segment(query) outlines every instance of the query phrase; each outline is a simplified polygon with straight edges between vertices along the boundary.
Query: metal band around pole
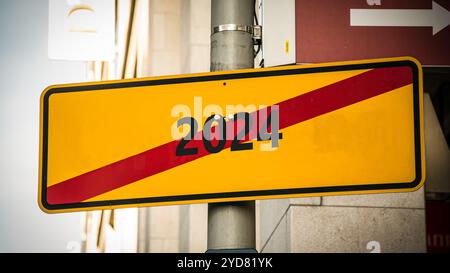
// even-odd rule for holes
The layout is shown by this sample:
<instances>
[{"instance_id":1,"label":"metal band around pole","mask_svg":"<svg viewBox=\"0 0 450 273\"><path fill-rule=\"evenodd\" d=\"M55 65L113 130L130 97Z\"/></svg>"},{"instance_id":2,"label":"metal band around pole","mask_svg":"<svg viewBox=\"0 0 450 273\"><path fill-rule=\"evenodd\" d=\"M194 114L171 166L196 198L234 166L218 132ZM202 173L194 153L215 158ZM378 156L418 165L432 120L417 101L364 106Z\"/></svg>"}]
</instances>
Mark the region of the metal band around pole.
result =
<instances>
[{"instance_id":1,"label":"metal band around pole","mask_svg":"<svg viewBox=\"0 0 450 273\"><path fill-rule=\"evenodd\" d=\"M224 24L216 26L213 29L213 34L224 31L241 31L246 32L253 35L254 31L253 26L244 25L232 24Z\"/></svg>"}]
</instances>

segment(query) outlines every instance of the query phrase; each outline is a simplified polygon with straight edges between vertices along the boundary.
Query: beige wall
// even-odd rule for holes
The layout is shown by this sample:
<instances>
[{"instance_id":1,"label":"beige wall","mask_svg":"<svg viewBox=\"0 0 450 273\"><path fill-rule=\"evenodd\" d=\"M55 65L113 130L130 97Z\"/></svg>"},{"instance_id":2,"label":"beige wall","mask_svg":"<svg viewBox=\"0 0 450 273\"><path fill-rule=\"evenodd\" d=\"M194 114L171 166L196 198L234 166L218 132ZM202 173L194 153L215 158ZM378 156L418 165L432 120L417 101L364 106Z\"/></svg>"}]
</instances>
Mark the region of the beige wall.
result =
<instances>
[{"instance_id":1,"label":"beige wall","mask_svg":"<svg viewBox=\"0 0 450 273\"><path fill-rule=\"evenodd\" d=\"M261 229L260 238L261 242L259 251L264 252L370 252L372 245L376 245L381 252L426 252L425 231L424 193L423 188L415 192L409 193L339 196L260 201L260 221Z\"/></svg>"}]
</instances>

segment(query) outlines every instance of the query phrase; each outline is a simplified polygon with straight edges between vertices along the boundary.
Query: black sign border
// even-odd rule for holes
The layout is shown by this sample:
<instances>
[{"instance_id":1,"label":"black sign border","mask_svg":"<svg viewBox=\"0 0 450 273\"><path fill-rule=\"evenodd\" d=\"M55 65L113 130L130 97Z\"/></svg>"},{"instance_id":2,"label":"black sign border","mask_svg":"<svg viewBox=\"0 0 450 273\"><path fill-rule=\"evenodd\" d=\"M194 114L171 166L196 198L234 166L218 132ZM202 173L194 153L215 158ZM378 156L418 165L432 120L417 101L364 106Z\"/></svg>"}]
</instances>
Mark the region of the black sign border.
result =
<instances>
[{"instance_id":1,"label":"black sign border","mask_svg":"<svg viewBox=\"0 0 450 273\"><path fill-rule=\"evenodd\" d=\"M276 195L315 194L335 192L387 190L415 188L422 180L422 156L421 141L420 94L419 69L416 63L410 60L401 60L397 61L387 61L371 63L351 64L334 65L319 67L291 68L284 70L276 70L234 73L175 78L153 79L145 79L141 81L126 82L50 88L45 94L43 98L42 137L42 151L41 201L42 206L49 211L89 208L131 205L139 205L144 206L146 204L171 202L222 199L244 197L252 197ZM299 188L230 192L198 194L158 197L123 199L117 200L59 204L48 204L47 197L48 133L49 99L52 94L72 92L95 91L109 89L175 84L210 81L221 81L239 79L317 73L393 67L406 67L412 68L413 78L413 101L414 123L415 168L416 178L410 182L404 182L384 184L357 185Z\"/></svg>"}]
</instances>

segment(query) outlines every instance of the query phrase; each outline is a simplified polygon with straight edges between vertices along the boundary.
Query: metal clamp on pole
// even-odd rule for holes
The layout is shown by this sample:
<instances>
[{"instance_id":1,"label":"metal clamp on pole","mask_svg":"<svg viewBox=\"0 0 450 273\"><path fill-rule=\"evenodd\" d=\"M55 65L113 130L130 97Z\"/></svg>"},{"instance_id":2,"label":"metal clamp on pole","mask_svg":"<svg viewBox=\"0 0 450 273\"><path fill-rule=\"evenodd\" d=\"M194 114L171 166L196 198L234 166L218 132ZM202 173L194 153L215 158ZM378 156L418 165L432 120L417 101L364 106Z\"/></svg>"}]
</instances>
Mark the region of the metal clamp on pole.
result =
<instances>
[{"instance_id":1,"label":"metal clamp on pole","mask_svg":"<svg viewBox=\"0 0 450 273\"><path fill-rule=\"evenodd\" d=\"M239 31L246 32L252 35L252 37L255 41L256 45L260 39L261 41L262 35L262 27L259 25L255 25L251 26L247 25L229 24L223 24L221 25L215 26L213 29L213 33L211 34L214 34L225 31Z\"/></svg>"}]
</instances>

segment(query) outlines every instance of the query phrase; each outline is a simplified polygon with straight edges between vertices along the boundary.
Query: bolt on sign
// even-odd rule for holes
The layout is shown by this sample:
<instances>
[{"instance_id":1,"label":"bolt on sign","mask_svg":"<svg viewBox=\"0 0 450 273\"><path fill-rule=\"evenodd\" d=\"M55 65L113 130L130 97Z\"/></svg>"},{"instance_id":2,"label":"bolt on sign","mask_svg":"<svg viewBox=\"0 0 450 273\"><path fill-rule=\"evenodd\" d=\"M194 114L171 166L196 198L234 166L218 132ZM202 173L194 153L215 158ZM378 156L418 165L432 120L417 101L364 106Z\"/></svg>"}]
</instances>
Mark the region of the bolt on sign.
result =
<instances>
[{"instance_id":1,"label":"bolt on sign","mask_svg":"<svg viewBox=\"0 0 450 273\"><path fill-rule=\"evenodd\" d=\"M422 73L420 64L414 59L407 57L397 58L209 73L102 82L50 86L41 94L39 200L41 210L49 213L138 206L180 204L310 196L413 191L422 186L425 177L423 144Z\"/></svg>"}]
</instances>

